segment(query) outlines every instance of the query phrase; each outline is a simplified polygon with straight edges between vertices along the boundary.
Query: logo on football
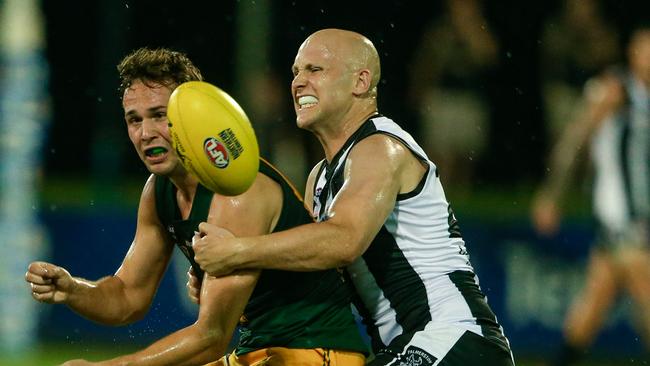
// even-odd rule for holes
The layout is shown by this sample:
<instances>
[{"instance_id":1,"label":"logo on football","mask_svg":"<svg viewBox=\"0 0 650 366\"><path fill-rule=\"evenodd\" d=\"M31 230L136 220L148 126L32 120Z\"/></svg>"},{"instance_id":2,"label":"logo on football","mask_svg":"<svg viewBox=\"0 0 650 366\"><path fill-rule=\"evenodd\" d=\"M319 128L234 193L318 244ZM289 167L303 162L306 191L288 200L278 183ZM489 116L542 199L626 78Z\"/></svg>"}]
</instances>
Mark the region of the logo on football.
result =
<instances>
[{"instance_id":1,"label":"logo on football","mask_svg":"<svg viewBox=\"0 0 650 366\"><path fill-rule=\"evenodd\" d=\"M213 137L210 137L205 140L204 145L204 150L208 158L215 167L222 169L227 167L229 163L229 154L225 146L218 140Z\"/></svg>"}]
</instances>

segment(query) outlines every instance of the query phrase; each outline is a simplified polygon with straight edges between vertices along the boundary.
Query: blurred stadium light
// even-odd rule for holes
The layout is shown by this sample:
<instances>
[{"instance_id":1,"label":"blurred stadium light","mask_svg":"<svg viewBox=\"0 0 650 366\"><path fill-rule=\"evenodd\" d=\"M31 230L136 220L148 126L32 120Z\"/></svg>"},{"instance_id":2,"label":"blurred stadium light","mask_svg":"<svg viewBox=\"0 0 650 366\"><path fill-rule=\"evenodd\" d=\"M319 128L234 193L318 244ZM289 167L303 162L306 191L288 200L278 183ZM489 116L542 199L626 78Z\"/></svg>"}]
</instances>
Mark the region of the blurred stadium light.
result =
<instances>
[{"instance_id":1,"label":"blurred stadium light","mask_svg":"<svg viewBox=\"0 0 650 366\"><path fill-rule=\"evenodd\" d=\"M39 207L37 191L37 182L41 167L42 148L46 126L49 121L47 99L48 68L43 54L44 24L37 0L4 0L0 15L0 57L2 74L0 78L0 237L3 241L2 249L4 253L0 259L0 352L4 354L20 353L29 350L36 341L37 322L36 303L32 300L27 286L23 279L27 264L35 258L42 258L46 253L46 237L38 217Z\"/></svg>"}]
</instances>

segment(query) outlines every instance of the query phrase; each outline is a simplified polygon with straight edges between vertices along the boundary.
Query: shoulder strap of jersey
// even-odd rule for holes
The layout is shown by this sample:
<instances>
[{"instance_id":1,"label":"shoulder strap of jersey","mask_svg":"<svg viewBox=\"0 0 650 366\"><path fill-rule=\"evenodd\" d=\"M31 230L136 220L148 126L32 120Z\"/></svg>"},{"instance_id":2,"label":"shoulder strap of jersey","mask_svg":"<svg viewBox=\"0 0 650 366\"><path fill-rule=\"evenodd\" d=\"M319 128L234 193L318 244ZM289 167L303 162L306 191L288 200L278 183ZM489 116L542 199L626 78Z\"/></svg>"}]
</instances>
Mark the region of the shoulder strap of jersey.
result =
<instances>
[{"instance_id":1,"label":"shoulder strap of jersey","mask_svg":"<svg viewBox=\"0 0 650 366\"><path fill-rule=\"evenodd\" d=\"M284 192L287 187L295 195L298 200L302 202L303 200L302 194L298 191L291 181L275 167L270 163L261 157L258 172L263 174L280 184Z\"/></svg>"},{"instance_id":2,"label":"shoulder strap of jersey","mask_svg":"<svg viewBox=\"0 0 650 366\"><path fill-rule=\"evenodd\" d=\"M207 220L213 195L214 193L199 183L197 187L194 199L193 199L191 211L189 217L191 219L195 219L199 221L203 221Z\"/></svg>"},{"instance_id":3,"label":"shoulder strap of jersey","mask_svg":"<svg viewBox=\"0 0 650 366\"><path fill-rule=\"evenodd\" d=\"M169 197L173 197L173 185L170 180L162 176L155 176L155 196L156 210L160 221L165 227L169 225L174 218L174 213L176 209L173 200Z\"/></svg>"}]
</instances>

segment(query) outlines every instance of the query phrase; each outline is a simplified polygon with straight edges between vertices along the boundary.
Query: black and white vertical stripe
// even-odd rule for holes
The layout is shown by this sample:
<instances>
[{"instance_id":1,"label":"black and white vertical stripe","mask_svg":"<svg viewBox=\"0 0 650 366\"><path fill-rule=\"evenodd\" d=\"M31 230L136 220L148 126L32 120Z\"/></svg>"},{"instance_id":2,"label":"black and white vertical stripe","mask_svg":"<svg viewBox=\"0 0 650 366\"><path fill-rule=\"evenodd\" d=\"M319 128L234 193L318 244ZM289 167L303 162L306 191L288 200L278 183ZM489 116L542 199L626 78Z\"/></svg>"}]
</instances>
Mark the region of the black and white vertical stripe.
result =
<instances>
[{"instance_id":1,"label":"black and white vertical stripe","mask_svg":"<svg viewBox=\"0 0 650 366\"><path fill-rule=\"evenodd\" d=\"M642 83L629 75L621 76L627 96L625 105L621 110L604 122L596 133L592 147L592 157L595 168L594 191L594 212L599 221L610 233L623 235L633 220L646 219L650 216L650 96Z\"/></svg>"},{"instance_id":2,"label":"black and white vertical stripe","mask_svg":"<svg viewBox=\"0 0 650 366\"><path fill-rule=\"evenodd\" d=\"M384 134L400 142L429 168L415 191L398 195L393 209L383 226L364 255L347 268L347 272L356 289L360 302L357 306L365 322L376 352L401 352L417 333L427 328L452 325L458 329L470 331L478 335L506 341L475 279L458 223L447 201L434 165L411 136L390 119L382 116L375 116L364 123L350 138L330 162L323 161L315 181L313 209L317 220L324 221L328 219L337 195L343 186L345 163L350 152L360 140L374 134ZM449 343L453 345L458 335L456 331L450 331ZM459 273L472 274L469 278Z\"/></svg>"}]
</instances>

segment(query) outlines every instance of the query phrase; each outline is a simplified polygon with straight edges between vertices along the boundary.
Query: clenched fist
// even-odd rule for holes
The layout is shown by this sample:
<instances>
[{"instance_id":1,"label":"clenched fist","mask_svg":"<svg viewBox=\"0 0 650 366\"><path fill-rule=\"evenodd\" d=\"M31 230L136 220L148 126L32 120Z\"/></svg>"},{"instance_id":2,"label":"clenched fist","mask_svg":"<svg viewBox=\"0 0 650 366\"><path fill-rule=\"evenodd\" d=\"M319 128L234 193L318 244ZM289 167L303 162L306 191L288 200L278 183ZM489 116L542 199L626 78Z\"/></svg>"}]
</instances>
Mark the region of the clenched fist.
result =
<instances>
[{"instance_id":1,"label":"clenched fist","mask_svg":"<svg viewBox=\"0 0 650 366\"><path fill-rule=\"evenodd\" d=\"M25 280L30 284L32 295L35 300L48 303L65 303L71 291L74 289L75 281L68 271L61 267L45 262L33 262L28 266L28 270L25 275Z\"/></svg>"}]
</instances>

